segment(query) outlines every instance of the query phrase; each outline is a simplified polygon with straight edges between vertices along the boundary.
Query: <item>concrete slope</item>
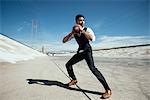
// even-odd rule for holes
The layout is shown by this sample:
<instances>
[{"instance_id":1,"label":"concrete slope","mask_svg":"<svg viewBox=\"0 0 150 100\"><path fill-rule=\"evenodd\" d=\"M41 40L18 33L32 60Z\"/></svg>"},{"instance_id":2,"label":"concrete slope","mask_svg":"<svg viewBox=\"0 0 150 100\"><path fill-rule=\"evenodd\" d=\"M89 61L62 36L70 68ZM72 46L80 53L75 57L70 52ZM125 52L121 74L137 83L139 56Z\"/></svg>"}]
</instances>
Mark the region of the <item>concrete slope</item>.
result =
<instances>
[{"instance_id":1,"label":"concrete slope","mask_svg":"<svg viewBox=\"0 0 150 100\"><path fill-rule=\"evenodd\" d=\"M94 56L105 57L121 57L128 58L126 57L131 58L150 58L150 45L149 44L147 45L135 46L134 48L134 46L123 48L124 47L121 48L107 49L94 51L93 54L94 52Z\"/></svg>"},{"instance_id":2,"label":"concrete slope","mask_svg":"<svg viewBox=\"0 0 150 100\"><path fill-rule=\"evenodd\" d=\"M16 61L27 60L32 59L39 56L44 56L43 54L31 48L16 41L11 38L5 36L1 34L0 35L0 62L8 62L15 63Z\"/></svg>"}]
</instances>

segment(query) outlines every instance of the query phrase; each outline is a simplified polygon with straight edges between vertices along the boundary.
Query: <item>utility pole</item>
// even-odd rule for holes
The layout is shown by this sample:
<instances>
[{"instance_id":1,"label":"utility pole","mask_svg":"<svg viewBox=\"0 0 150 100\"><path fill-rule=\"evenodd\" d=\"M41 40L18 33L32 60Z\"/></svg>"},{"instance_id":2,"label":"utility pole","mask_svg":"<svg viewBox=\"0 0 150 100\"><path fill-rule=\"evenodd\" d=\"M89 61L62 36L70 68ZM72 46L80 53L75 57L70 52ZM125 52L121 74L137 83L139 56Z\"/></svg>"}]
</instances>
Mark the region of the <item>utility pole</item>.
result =
<instances>
[{"instance_id":1,"label":"utility pole","mask_svg":"<svg viewBox=\"0 0 150 100\"><path fill-rule=\"evenodd\" d=\"M37 24L37 20L33 19L32 20L32 27L31 40L32 42L31 43L34 49L35 46L35 44L37 33L37 27L38 29Z\"/></svg>"}]
</instances>

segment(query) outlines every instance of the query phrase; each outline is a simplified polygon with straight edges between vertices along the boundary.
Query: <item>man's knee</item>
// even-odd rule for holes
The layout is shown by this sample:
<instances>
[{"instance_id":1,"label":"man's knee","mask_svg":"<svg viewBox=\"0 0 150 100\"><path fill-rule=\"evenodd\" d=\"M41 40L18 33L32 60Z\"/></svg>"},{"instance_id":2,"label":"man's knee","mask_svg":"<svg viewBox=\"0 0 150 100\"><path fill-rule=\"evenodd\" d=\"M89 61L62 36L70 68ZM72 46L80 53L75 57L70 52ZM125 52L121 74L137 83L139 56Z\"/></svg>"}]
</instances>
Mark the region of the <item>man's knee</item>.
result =
<instances>
[{"instance_id":1,"label":"man's knee","mask_svg":"<svg viewBox=\"0 0 150 100\"><path fill-rule=\"evenodd\" d=\"M93 72L98 71L98 70L95 66L93 67L94 66L90 67L90 70Z\"/></svg>"},{"instance_id":2,"label":"man's knee","mask_svg":"<svg viewBox=\"0 0 150 100\"><path fill-rule=\"evenodd\" d=\"M69 62L68 61L65 65L67 69L68 68L71 66Z\"/></svg>"}]
</instances>

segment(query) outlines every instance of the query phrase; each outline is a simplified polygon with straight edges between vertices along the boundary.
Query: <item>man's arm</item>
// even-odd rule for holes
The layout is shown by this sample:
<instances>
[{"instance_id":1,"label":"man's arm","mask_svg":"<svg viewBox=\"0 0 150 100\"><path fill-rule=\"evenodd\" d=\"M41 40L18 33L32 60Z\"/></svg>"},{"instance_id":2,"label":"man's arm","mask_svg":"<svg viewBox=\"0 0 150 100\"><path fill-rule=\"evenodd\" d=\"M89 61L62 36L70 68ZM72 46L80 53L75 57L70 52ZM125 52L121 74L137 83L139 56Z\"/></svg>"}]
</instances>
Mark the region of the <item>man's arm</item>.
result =
<instances>
[{"instance_id":1,"label":"man's arm","mask_svg":"<svg viewBox=\"0 0 150 100\"><path fill-rule=\"evenodd\" d=\"M82 32L88 40L92 41L93 39L92 33L91 35L88 31L82 30Z\"/></svg>"},{"instance_id":2,"label":"man's arm","mask_svg":"<svg viewBox=\"0 0 150 100\"><path fill-rule=\"evenodd\" d=\"M73 38L73 36L74 32L72 30L72 32L68 34L68 35L64 37L62 42L65 43Z\"/></svg>"},{"instance_id":3,"label":"man's arm","mask_svg":"<svg viewBox=\"0 0 150 100\"><path fill-rule=\"evenodd\" d=\"M81 33L83 33L87 39L91 41L95 41L95 36L93 31L91 30L93 29L87 28L86 32L80 25L76 25L78 26L79 26L79 27L81 31Z\"/></svg>"}]
</instances>

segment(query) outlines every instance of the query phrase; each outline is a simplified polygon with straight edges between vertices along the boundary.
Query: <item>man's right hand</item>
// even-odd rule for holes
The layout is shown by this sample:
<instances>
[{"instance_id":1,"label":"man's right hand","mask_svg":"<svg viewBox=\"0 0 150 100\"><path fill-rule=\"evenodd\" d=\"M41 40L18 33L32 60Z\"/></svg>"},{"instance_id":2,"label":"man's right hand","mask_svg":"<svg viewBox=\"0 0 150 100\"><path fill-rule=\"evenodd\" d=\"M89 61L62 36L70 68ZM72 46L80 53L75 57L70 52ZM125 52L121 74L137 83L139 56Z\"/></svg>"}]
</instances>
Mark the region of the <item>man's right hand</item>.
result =
<instances>
[{"instance_id":1,"label":"man's right hand","mask_svg":"<svg viewBox=\"0 0 150 100\"><path fill-rule=\"evenodd\" d=\"M62 42L65 43L73 38L73 35L80 32L80 30L79 26L75 25L76 26L73 26L72 30L68 35L64 37Z\"/></svg>"},{"instance_id":2,"label":"man's right hand","mask_svg":"<svg viewBox=\"0 0 150 100\"><path fill-rule=\"evenodd\" d=\"M75 27L74 25L72 29L73 33L79 33L80 31L80 30L79 26L75 25Z\"/></svg>"}]
</instances>

